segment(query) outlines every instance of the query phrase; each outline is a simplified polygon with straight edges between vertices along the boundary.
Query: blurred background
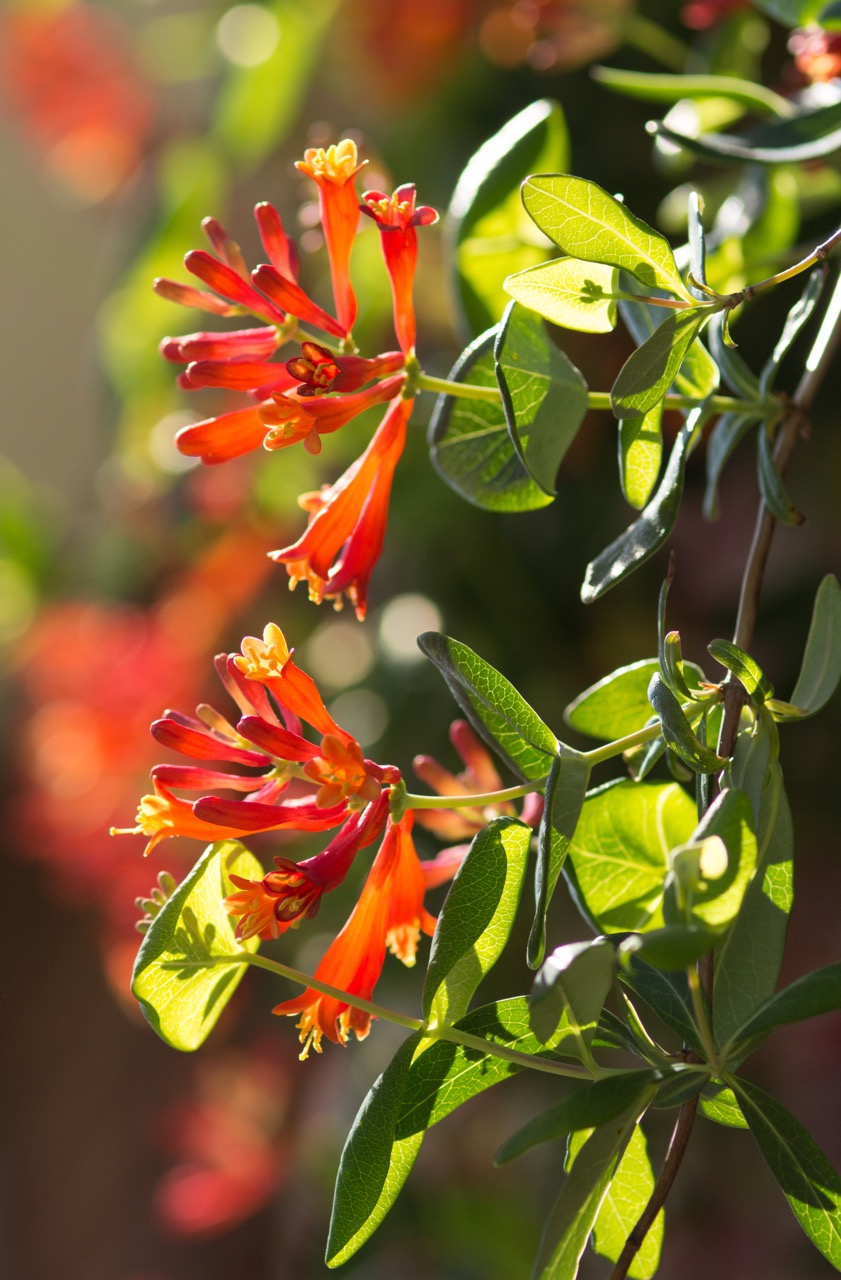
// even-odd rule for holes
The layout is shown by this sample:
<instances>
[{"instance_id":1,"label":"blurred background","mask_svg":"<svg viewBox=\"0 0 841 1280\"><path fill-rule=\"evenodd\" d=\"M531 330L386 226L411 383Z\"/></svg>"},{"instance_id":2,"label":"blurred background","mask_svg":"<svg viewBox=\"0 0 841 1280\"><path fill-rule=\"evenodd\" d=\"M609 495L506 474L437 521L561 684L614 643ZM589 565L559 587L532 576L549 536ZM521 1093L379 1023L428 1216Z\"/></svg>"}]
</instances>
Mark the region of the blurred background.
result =
<instances>
[{"instance_id":1,"label":"blurred background","mask_svg":"<svg viewBox=\"0 0 841 1280\"><path fill-rule=\"evenodd\" d=\"M662 556L594 607L578 603L584 564L631 520L616 483L615 422L590 414L561 470L558 501L538 513L498 516L466 505L432 470L425 443L426 396L395 480L389 528L365 623L311 605L262 554L298 536L297 494L336 477L368 437L355 422L316 459L301 449L204 468L174 450L174 430L228 406L225 392L182 392L157 349L161 338L202 324L150 291L154 275L183 277L182 255L201 244L200 219L213 213L257 262L252 205L269 198L300 245L304 276L320 288L325 266L312 189L292 165L305 149L352 135L369 161L363 185L388 189L408 181L443 214L469 156L512 117L540 98L559 103L569 136L569 169L624 194L631 209L681 242L688 189L700 188L714 219L744 177L652 143L645 121L667 108L611 93L590 75L594 62L647 71L726 71L823 102L838 100L841 57L830 40L812 48L738 0L423 0L285 0L229 6L222 0L120 0L98 3L7 1L0 11L4 409L0 440L0 624L5 922L0 938L3 1124L0 1128L0 1274L19 1280L207 1280L249 1274L273 1280L320 1276L337 1157L357 1107L401 1038L378 1024L367 1042L299 1063L293 1026L266 1016L280 995L266 974L252 973L202 1051L183 1057L156 1040L128 993L138 895L148 893L161 866L180 878L197 854L194 845L170 840L144 863L142 837L109 838L110 825L129 826L158 754L147 727L165 708L218 700L210 658L275 619L341 720L379 760L393 760L406 774L419 751L460 768L446 735L455 707L413 643L416 632L438 628L468 643L509 676L548 722L560 730L564 705L612 668L653 654ZM550 1099L544 1080L518 1079L480 1097L432 1132L395 1211L347 1270L362 1279L518 1280L527 1273L563 1158L553 1144L500 1171L489 1162L500 1141ZM700 1124L669 1205L663 1275L786 1279L832 1273L806 1242L745 1135ZM783 697L794 685L817 581L840 564L838 370L827 381L789 479L806 526L777 531L754 650ZM837 959L839 798L833 778L841 720L838 698L820 718L786 732L782 745L799 857L786 979ZM703 459L694 458L674 540L679 569L668 606L689 658L703 663L708 640L729 634L757 502L750 448L738 451L722 485L719 521L702 523ZM801 172L775 169L756 225L721 236L710 266L718 286L734 288L837 227L841 176L832 157ZM838 1164L841 1160L837 1018L778 1033L756 1059L755 1078L789 1104ZM417 288L420 360L443 376L480 325L459 303L447 264L448 221L422 232ZM357 335L364 352L390 347L390 300L373 227L362 229L354 261L363 305ZM596 390L607 389L631 346L621 329L608 339L565 333L562 344ZM749 363L765 359L797 294L781 290L758 305L736 334ZM313 927L282 946L300 968L314 967L346 908L328 901ZM486 1000L525 990L524 936L482 990ZM413 1011L421 978L388 963L377 998ZM696 132L732 123L714 104L677 103ZM556 942L586 935L560 892L552 927ZM655 1160L662 1153L672 1116L662 1112L651 1129ZM591 1257L581 1275L607 1274Z\"/></svg>"}]
</instances>

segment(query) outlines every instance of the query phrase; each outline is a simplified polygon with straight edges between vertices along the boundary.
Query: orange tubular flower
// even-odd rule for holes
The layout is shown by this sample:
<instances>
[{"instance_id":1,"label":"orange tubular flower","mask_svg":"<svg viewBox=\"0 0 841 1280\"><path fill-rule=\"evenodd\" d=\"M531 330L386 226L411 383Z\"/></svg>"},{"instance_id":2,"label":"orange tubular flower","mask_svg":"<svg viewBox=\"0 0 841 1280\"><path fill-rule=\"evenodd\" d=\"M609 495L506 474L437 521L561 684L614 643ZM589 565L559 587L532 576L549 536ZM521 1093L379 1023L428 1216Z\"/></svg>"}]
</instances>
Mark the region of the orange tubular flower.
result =
<instances>
[{"instance_id":1,"label":"orange tubular flower","mask_svg":"<svg viewBox=\"0 0 841 1280\"><path fill-rule=\"evenodd\" d=\"M313 148L305 150L304 160L296 162L296 167L313 179L318 187L321 218L331 270L336 313L346 335L350 334L357 316L357 304L349 273L350 256L359 219L359 210L355 185L356 176L366 162L358 163L357 147L353 141L346 139L325 149Z\"/></svg>"},{"instance_id":2,"label":"orange tubular flower","mask_svg":"<svg viewBox=\"0 0 841 1280\"><path fill-rule=\"evenodd\" d=\"M324 487L319 494L304 495L299 502L312 513L306 531L295 544L271 553L271 558L286 565L292 589L300 581L307 580L311 600L319 603L326 598L340 608L343 594L347 594L361 621L366 613L369 576L381 552L387 520L389 498L394 471L404 448L407 424L413 408L413 400L394 399L366 450L334 485Z\"/></svg>"},{"instance_id":3,"label":"orange tubular flower","mask_svg":"<svg viewBox=\"0 0 841 1280\"><path fill-rule=\"evenodd\" d=\"M369 1001L383 966L387 944L407 963L413 964L418 931L431 932L435 922L422 907L423 878L411 838L411 814L407 814L397 825L389 821L385 837L352 914L316 969L316 979ZM303 1050L300 1056L305 1060L311 1048L320 1053L323 1036L335 1043L346 1044L351 1029L359 1041L368 1035L372 1015L308 987L300 996L278 1004L272 1011L279 1015L301 1015L298 1025Z\"/></svg>"},{"instance_id":4,"label":"orange tubular flower","mask_svg":"<svg viewBox=\"0 0 841 1280\"><path fill-rule=\"evenodd\" d=\"M395 331L401 348L407 355L415 349L416 325L412 294L417 258L417 237L415 227L419 225L431 225L438 220L438 213L429 206L415 206L416 190L414 184L407 184L398 188L390 198L385 192L374 190L363 193L360 209L376 222L380 230L382 250L392 287Z\"/></svg>"},{"instance_id":5,"label":"orange tubular flower","mask_svg":"<svg viewBox=\"0 0 841 1280\"><path fill-rule=\"evenodd\" d=\"M267 450L276 450L303 440L306 449L315 455L321 451L320 435L335 432L368 408L393 398L399 394L405 380L403 375L395 375L359 392L344 395L310 396L302 398L300 394L273 393L272 400L259 408L259 416L267 430L263 444Z\"/></svg>"}]
</instances>

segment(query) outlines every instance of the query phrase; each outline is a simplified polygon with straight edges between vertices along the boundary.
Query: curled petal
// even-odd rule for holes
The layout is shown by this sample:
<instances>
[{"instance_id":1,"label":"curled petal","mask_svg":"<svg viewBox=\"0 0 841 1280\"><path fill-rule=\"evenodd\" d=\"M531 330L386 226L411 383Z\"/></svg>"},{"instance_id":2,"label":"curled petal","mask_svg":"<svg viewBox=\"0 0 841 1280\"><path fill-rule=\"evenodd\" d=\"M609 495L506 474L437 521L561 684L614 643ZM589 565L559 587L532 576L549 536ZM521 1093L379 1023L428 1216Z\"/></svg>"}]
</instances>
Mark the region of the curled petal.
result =
<instances>
[{"instance_id":1,"label":"curled petal","mask_svg":"<svg viewBox=\"0 0 841 1280\"><path fill-rule=\"evenodd\" d=\"M185 456L200 458L204 464L213 465L229 461L261 447L265 437L266 429L255 407L230 412L184 427L176 433L175 442L177 450Z\"/></svg>"},{"instance_id":2,"label":"curled petal","mask_svg":"<svg viewBox=\"0 0 841 1280\"><path fill-rule=\"evenodd\" d=\"M282 805L267 804L252 800L238 801L208 795L196 801L193 806L195 818L224 832L225 837L272 830L290 830L311 831L326 830L340 824L348 815L347 805L342 804L327 808L319 808L308 799L300 802L292 801Z\"/></svg>"}]
</instances>

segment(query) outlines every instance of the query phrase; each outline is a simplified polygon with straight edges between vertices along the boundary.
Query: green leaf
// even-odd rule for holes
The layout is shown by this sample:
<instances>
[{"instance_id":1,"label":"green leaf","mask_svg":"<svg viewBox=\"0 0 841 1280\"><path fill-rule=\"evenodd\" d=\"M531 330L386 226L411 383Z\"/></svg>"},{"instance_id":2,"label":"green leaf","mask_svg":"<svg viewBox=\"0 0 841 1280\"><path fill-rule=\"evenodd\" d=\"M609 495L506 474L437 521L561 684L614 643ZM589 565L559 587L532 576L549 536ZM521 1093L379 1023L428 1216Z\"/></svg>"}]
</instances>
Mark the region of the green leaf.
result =
<instances>
[{"instance_id":1,"label":"green leaf","mask_svg":"<svg viewBox=\"0 0 841 1280\"><path fill-rule=\"evenodd\" d=\"M841 678L841 587L836 577L830 573L820 583L816 596L802 664L791 702L808 715L814 714L824 706L833 694Z\"/></svg>"},{"instance_id":2,"label":"green leaf","mask_svg":"<svg viewBox=\"0 0 841 1280\"><path fill-rule=\"evenodd\" d=\"M656 1184L648 1153L645 1135L641 1127L636 1127L622 1156L597 1216L593 1233L593 1247L596 1253L615 1263L619 1258L629 1235L647 1204ZM659 1265L664 1229L664 1213L661 1209L648 1231L642 1244L627 1272L629 1280L651 1280Z\"/></svg>"},{"instance_id":3,"label":"green leaf","mask_svg":"<svg viewBox=\"0 0 841 1280\"><path fill-rule=\"evenodd\" d=\"M499 957L506 944L521 895L531 837L531 828L518 820L505 817L494 820L474 838L467 856L456 874L438 921L433 939L423 998L424 1018L436 1025L451 1023L462 1017L478 985Z\"/></svg>"},{"instance_id":4,"label":"green leaf","mask_svg":"<svg viewBox=\"0 0 841 1280\"><path fill-rule=\"evenodd\" d=\"M249 879L261 879L264 869L250 851L232 839L209 846L196 865L153 920L145 936L134 965L131 988L147 1020L162 1039L172 1047L184 1051L196 1050L205 1040L247 970L242 956L256 951L260 943L256 937L239 944L235 938L235 923L224 909L224 898L236 890L230 879L231 873Z\"/></svg>"},{"instance_id":5,"label":"green leaf","mask_svg":"<svg viewBox=\"0 0 841 1280\"><path fill-rule=\"evenodd\" d=\"M666 1110L679 1107L699 1094L704 1084L704 1077L698 1073L684 1068L683 1070L674 1070L670 1077L658 1088L658 1092L652 1104L653 1109Z\"/></svg>"},{"instance_id":6,"label":"green leaf","mask_svg":"<svg viewBox=\"0 0 841 1280\"><path fill-rule=\"evenodd\" d=\"M713 426L707 441L706 456L707 485L705 490L703 510L705 519L712 521L718 518L719 511L718 494L718 486L724 466L740 441L762 418L754 413L741 413L733 411L721 415Z\"/></svg>"},{"instance_id":7,"label":"green leaf","mask_svg":"<svg viewBox=\"0 0 841 1280\"><path fill-rule=\"evenodd\" d=\"M535 915L529 938L527 958L530 967L535 968L541 963L545 949L546 915L584 803L591 770L583 755L559 743L559 753L552 765L545 789L544 808L539 831L537 857L535 871Z\"/></svg>"},{"instance_id":8,"label":"green leaf","mask_svg":"<svg viewBox=\"0 0 841 1280\"><path fill-rule=\"evenodd\" d=\"M685 973L681 971L675 972L664 972L654 967L637 955L629 955L618 972L620 981L642 999L659 1019L679 1037L681 1041L698 1052L703 1052L695 1021L694 1011Z\"/></svg>"},{"instance_id":9,"label":"green leaf","mask_svg":"<svg viewBox=\"0 0 841 1280\"><path fill-rule=\"evenodd\" d=\"M472 156L456 185L445 226L451 250L447 256L455 268L456 291L468 329L476 335L499 319L507 301L502 285L506 276L541 262L547 255L548 246L523 209L519 186L529 173L566 168L569 155L569 143L563 113L556 101L536 101L510 120Z\"/></svg>"},{"instance_id":10,"label":"green leaf","mask_svg":"<svg viewBox=\"0 0 841 1280\"><path fill-rule=\"evenodd\" d=\"M824 1154L801 1124L782 1105L759 1088L739 1078L731 1081L752 1132L772 1172L779 1183L799 1223L810 1240L837 1270L841 1270L841 1179Z\"/></svg>"},{"instance_id":11,"label":"green leaf","mask_svg":"<svg viewBox=\"0 0 841 1280\"><path fill-rule=\"evenodd\" d=\"M416 1033L404 1042L387 1068L374 1084L363 1103L347 1138L340 1160L326 1250L326 1264L333 1269L348 1260L376 1230L393 1204L415 1160L423 1139L422 1129L397 1141L395 1133L406 1082L414 1054L422 1040L422 1033Z\"/></svg>"},{"instance_id":12,"label":"green leaf","mask_svg":"<svg viewBox=\"0 0 841 1280\"><path fill-rule=\"evenodd\" d=\"M663 582L659 593L657 622L659 673L661 677L676 696L682 700L687 701L691 699L691 693L683 672L682 649L679 632L666 630L667 600L672 581L673 568L670 564L669 571Z\"/></svg>"},{"instance_id":13,"label":"green leaf","mask_svg":"<svg viewBox=\"0 0 841 1280\"><path fill-rule=\"evenodd\" d=\"M690 415L675 439L666 469L655 493L637 520L630 526L588 565L580 596L584 603L592 603L628 576L655 553L667 539L674 525L682 497L686 460L697 438L697 431L703 421L702 410L696 410Z\"/></svg>"},{"instance_id":14,"label":"green leaf","mask_svg":"<svg viewBox=\"0 0 841 1280\"><path fill-rule=\"evenodd\" d=\"M571 844L566 873L572 875L574 893L581 909L599 932L642 931L663 925L662 908L665 881L669 871L669 850L687 842L696 824L695 805L683 789L674 783L635 783L624 778L589 793Z\"/></svg>"},{"instance_id":15,"label":"green leaf","mask_svg":"<svg viewBox=\"0 0 841 1280\"><path fill-rule=\"evenodd\" d=\"M598 263L586 262L574 257L565 257L547 262L510 276L503 282L506 293L527 308L559 326L581 332L604 333L612 331L616 324L618 272L615 268Z\"/></svg>"},{"instance_id":16,"label":"green leaf","mask_svg":"<svg viewBox=\"0 0 841 1280\"><path fill-rule=\"evenodd\" d=\"M449 487L470 503L483 509L500 512L515 512L539 509L553 500L530 477L518 455L511 438L502 401L457 397L442 394L437 400L429 426L428 442L433 465ZM494 328L477 339L464 351L449 375L449 380L498 390L493 352L499 330Z\"/></svg>"},{"instance_id":17,"label":"green leaf","mask_svg":"<svg viewBox=\"0 0 841 1280\"><path fill-rule=\"evenodd\" d=\"M646 659L621 667L579 694L564 710L564 719L569 726L584 734L610 741L624 737L644 727L650 717L651 710L647 694L651 678L658 670L658 659ZM693 663L685 662L684 673L691 689L697 689L705 679L703 671Z\"/></svg>"},{"instance_id":18,"label":"green leaf","mask_svg":"<svg viewBox=\"0 0 841 1280\"><path fill-rule=\"evenodd\" d=\"M529 176L522 188L524 206L535 222L563 251L572 257L624 269L647 286L664 289L688 301L692 301L681 278L671 247L665 239L595 183L569 174Z\"/></svg>"},{"instance_id":19,"label":"green leaf","mask_svg":"<svg viewBox=\"0 0 841 1280\"><path fill-rule=\"evenodd\" d=\"M674 103L685 100L725 99L750 109L752 113L768 113L785 118L793 112L790 101L762 85L735 77L722 75L645 73L599 66L592 69L592 76L608 88L645 101Z\"/></svg>"},{"instance_id":20,"label":"green leaf","mask_svg":"<svg viewBox=\"0 0 841 1280\"><path fill-rule=\"evenodd\" d=\"M494 352L502 402L513 444L522 463L530 475L545 492L554 496L558 469L587 411L588 404L587 387L580 373L566 356L549 338L544 323L533 313L511 302L503 318Z\"/></svg>"},{"instance_id":21,"label":"green leaf","mask_svg":"<svg viewBox=\"0 0 841 1280\"><path fill-rule=\"evenodd\" d=\"M631 935L620 944L618 955L621 966L631 958L640 958L659 969L670 971L685 970L713 947L718 935L712 930L684 924L669 924L646 933Z\"/></svg>"},{"instance_id":22,"label":"green leaf","mask_svg":"<svg viewBox=\"0 0 841 1280\"><path fill-rule=\"evenodd\" d=\"M678 700L657 672L652 676L648 692L648 698L661 723L662 734L667 744L694 772L707 773L717 773L726 763L726 759L701 743L695 734Z\"/></svg>"},{"instance_id":23,"label":"green leaf","mask_svg":"<svg viewBox=\"0 0 841 1280\"><path fill-rule=\"evenodd\" d=\"M571 943L556 949L543 965L536 978L529 1000L532 1029L542 1044L550 1042L561 1054L578 1058L587 1065L591 1062L590 1047L602 1009L612 984L615 970L615 951L610 943L602 939L591 942Z\"/></svg>"},{"instance_id":24,"label":"green leaf","mask_svg":"<svg viewBox=\"0 0 841 1280\"><path fill-rule=\"evenodd\" d=\"M702 400L717 389L720 378L718 366L700 340L691 345L675 377L673 390L682 395ZM630 302L626 300L619 303L620 314L637 347L643 345L662 322L664 308L641 302ZM626 293L637 294L642 292L640 285L624 271L620 276L620 289ZM651 296L666 297L665 292L660 290L650 290Z\"/></svg>"},{"instance_id":25,"label":"green leaf","mask_svg":"<svg viewBox=\"0 0 841 1280\"><path fill-rule=\"evenodd\" d=\"M748 887L756 871L757 848L751 804L745 792L724 788L707 810L691 838L690 844L702 845L712 839L722 840L727 852L727 865L722 874L710 877L704 873L702 857L701 866L702 874L692 892L691 913L693 920L714 930L725 930L732 924L739 912Z\"/></svg>"},{"instance_id":26,"label":"green leaf","mask_svg":"<svg viewBox=\"0 0 841 1280\"><path fill-rule=\"evenodd\" d=\"M722 378L728 388L743 398L754 399L759 397L759 380L743 359L738 350L724 341L724 326L729 314L725 311L714 316L707 330L711 353L719 367Z\"/></svg>"},{"instance_id":27,"label":"green leaf","mask_svg":"<svg viewBox=\"0 0 841 1280\"><path fill-rule=\"evenodd\" d=\"M494 1158L494 1164L500 1166L517 1158L537 1145L567 1137L572 1133L609 1124L629 1109L646 1102L652 1095L660 1077L658 1071L647 1069L630 1071L582 1086L569 1096L534 1118L503 1143Z\"/></svg>"},{"instance_id":28,"label":"green leaf","mask_svg":"<svg viewBox=\"0 0 841 1280\"><path fill-rule=\"evenodd\" d=\"M834 9L837 13L837 6L825 0L754 0L754 6L786 26L805 26L811 23L822 23L836 30L839 24L836 16L835 22L827 22L825 15L830 15Z\"/></svg>"},{"instance_id":29,"label":"green leaf","mask_svg":"<svg viewBox=\"0 0 841 1280\"><path fill-rule=\"evenodd\" d=\"M711 1081L705 1088L699 1101L698 1110L707 1119L726 1127L745 1129L749 1128L736 1097L731 1088Z\"/></svg>"},{"instance_id":30,"label":"green leaf","mask_svg":"<svg viewBox=\"0 0 841 1280\"><path fill-rule=\"evenodd\" d=\"M534 1280L575 1280L580 1260L619 1161L643 1108L638 1103L625 1117L594 1129L575 1153L574 1162L564 1182L546 1225L540 1252L533 1274Z\"/></svg>"},{"instance_id":31,"label":"green leaf","mask_svg":"<svg viewBox=\"0 0 841 1280\"><path fill-rule=\"evenodd\" d=\"M770 438L766 427L762 426L757 433L758 451L757 468L759 485L763 500L770 513L781 523L789 525L800 525L805 517L793 506L773 456Z\"/></svg>"},{"instance_id":32,"label":"green leaf","mask_svg":"<svg viewBox=\"0 0 841 1280\"><path fill-rule=\"evenodd\" d=\"M680 311L671 312L643 344L635 350L622 367L611 391L611 403L616 418L635 417L647 414L665 397L677 374L691 345L699 335L710 314L709 305L699 305Z\"/></svg>"},{"instance_id":33,"label":"green leaf","mask_svg":"<svg viewBox=\"0 0 841 1280\"><path fill-rule=\"evenodd\" d=\"M277 19L280 36L272 52L255 65L230 67L218 96L212 133L237 164L253 168L278 146L295 122L323 43L338 6L337 0L325 0L315 10L304 0L276 0L262 6Z\"/></svg>"},{"instance_id":34,"label":"green leaf","mask_svg":"<svg viewBox=\"0 0 841 1280\"><path fill-rule=\"evenodd\" d=\"M783 329L771 355L763 368L760 378L760 392L767 395L773 386L782 361L811 315L821 294L826 278L825 270L820 268L811 272L801 297L789 311Z\"/></svg>"},{"instance_id":35,"label":"green leaf","mask_svg":"<svg viewBox=\"0 0 841 1280\"><path fill-rule=\"evenodd\" d=\"M660 472L663 451L662 430L663 401L659 401L647 414L640 417L627 417L619 420L619 468L622 491L629 504L638 510L644 507L650 496Z\"/></svg>"},{"instance_id":36,"label":"green leaf","mask_svg":"<svg viewBox=\"0 0 841 1280\"><path fill-rule=\"evenodd\" d=\"M767 715L762 718L755 740L748 743L757 759L747 761L747 769L737 769L739 750L724 778L745 787L750 797L757 827L757 871L745 897L741 912L726 936L716 956L713 996L713 1025L717 1045L725 1044L775 990L782 962L789 916L793 902L793 835L789 809L776 756L776 729Z\"/></svg>"},{"instance_id":37,"label":"green leaf","mask_svg":"<svg viewBox=\"0 0 841 1280\"><path fill-rule=\"evenodd\" d=\"M456 701L478 732L520 778L526 780L546 778L560 747L554 735L509 681L467 646L436 632L425 632L416 640L421 650L439 669Z\"/></svg>"},{"instance_id":38,"label":"green leaf","mask_svg":"<svg viewBox=\"0 0 841 1280\"><path fill-rule=\"evenodd\" d=\"M707 648L712 657L737 677L749 695L760 702L773 697L774 693L773 687L755 660L739 647L724 639L718 639L711 642Z\"/></svg>"},{"instance_id":39,"label":"green leaf","mask_svg":"<svg viewBox=\"0 0 841 1280\"><path fill-rule=\"evenodd\" d=\"M832 155L841 145L841 103L836 102L813 110L800 112L786 119L757 127L743 137L714 133L693 137L677 131L662 122L650 122L647 127L649 132L701 158L717 163L744 163L769 165L800 164Z\"/></svg>"},{"instance_id":40,"label":"green leaf","mask_svg":"<svg viewBox=\"0 0 841 1280\"><path fill-rule=\"evenodd\" d=\"M774 1027L797 1022L841 1009L841 962L836 962L804 976L767 999L735 1036L728 1047L734 1054L743 1057L754 1049Z\"/></svg>"}]
</instances>

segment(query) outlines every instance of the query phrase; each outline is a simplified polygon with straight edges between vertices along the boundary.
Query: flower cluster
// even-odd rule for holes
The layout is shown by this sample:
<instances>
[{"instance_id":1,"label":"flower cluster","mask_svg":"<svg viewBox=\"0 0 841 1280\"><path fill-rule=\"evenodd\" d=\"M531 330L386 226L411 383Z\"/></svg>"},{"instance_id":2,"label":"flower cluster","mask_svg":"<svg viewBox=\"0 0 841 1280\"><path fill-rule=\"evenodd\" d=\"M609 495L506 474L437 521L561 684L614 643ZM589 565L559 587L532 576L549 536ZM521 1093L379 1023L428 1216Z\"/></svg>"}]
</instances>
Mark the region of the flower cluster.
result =
<instances>
[{"instance_id":1,"label":"flower cluster","mask_svg":"<svg viewBox=\"0 0 841 1280\"><path fill-rule=\"evenodd\" d=\"M235 727L213 707L199 706L196 718L171 710L151 726L154 739L199 763L156 766L152 771L154 793L141 799L134 831L148 836L147 853L168 836L183 835L209 841L276 830L334 833L321 853L299 862L275 857L274 868L258 881L232 877L236 890L227 900L227 911L237 919L236 938L275 938L316 914L323 895L343 883L358 853L383 836L355 910L315 972L319 981L370 1001L388 949L411 966L421 931L431 933L435 923L422 904L427 881L412 840L412 812L395 819L390 812L391 792L401 779L399 769L365 758L357 741L331 718L311 677L295 664L280 628L270 623L260 638L244 638L241 653L221 655L215 662L219 676L242 713ZM351 1029L360 1040L367 1034L371 1018L343 1001L310 990L276 1008L277 1013L298 1014L305 1057L311 1046L319 1052L322 1037L344 1044ZM198 800L184 800L175 790L201 793ZM304 721L319 736L316 742L304 736ZM222 763L228 771L207 766Z\"/></svg>"},{"instance_id":2,"label":"flower cluster","mask_svg":"<svg viewBox=\"0 0 841 1280\"><path fill-rule=\"evenodd\" d=\"M414 395L407 381L407 360L413 362L416 332L413 293L417 256L416 227L437 221L436 211L416 204L414 186L402 186L390 197L379 191L365 192L361 204L354 184L361 169L355 144L347 139L325 149L309 149L296 166L316 183L332 284L334 314L323 309L300 286L298 256L276 209L269 203L258 204L254 212L267 261L250 273L239 246L217 220L208 217L203 224L211 249L188 252L184 266L205 288L159 278L153 286L161 297L223 317L250 314L260 325L226 332L196 332L162 341L161 350L166 359L186 366L177 381L186 390L212 387L247 393L250 404L186 426L175 438L178 451L209 464L222 463L261 447L272 452L301 442L310 453L320 453L323 436L337 431L368 408L386 404L385 416L365 452L335 483L300 499L311 517L300 541L273 553L274 560L287 566L291 586L306 580L313 601L331 600L338 609L347 596L361 620L366 611L368 582L383 543L393 471L402 452ZM368 358L358 355L351 336L358 306L350 275L350 259L361 210L377 221L393 295L395 328L399 349ZM284 361L273 359L281 347L295 344L295 354Z\"/></svg>"}]
</instances>

